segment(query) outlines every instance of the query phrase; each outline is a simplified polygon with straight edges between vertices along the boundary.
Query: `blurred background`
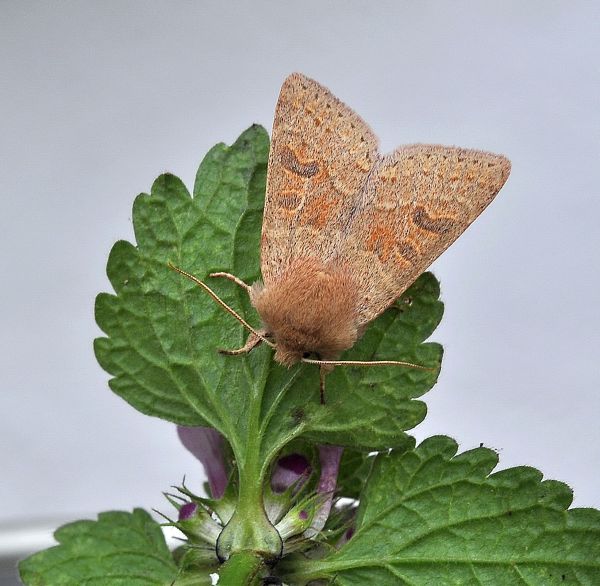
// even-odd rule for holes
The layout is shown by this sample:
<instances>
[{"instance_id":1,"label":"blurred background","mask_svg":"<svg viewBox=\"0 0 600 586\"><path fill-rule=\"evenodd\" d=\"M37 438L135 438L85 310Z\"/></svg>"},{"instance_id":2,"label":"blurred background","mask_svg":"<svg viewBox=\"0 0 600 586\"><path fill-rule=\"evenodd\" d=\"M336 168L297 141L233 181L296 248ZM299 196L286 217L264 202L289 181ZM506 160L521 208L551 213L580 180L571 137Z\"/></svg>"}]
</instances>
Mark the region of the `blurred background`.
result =
<instances>
[{"instance_id":1,"label":"blurred background","mask_svg":"<svg viewBox=\"0 0 600 586\"><path fill-rule=\"evenodd\" d=\"M600 138L600 4L590 1L418 2L400 1L207 2L40 2L4 0L0 5L0 184L2 188L0 342L0 551L15 553L31 547L33 526L41 544L55 525L109 509L170 508L160 493L186 474L190 488L204 480L199 464L179 445L173 424L140 415L107 388L107 376L95 362L91 340L100 334L93 317L94 295L111 289L104 272L108 253L116 239L133 239L131 208L134 197L164 171L174 172L191 188L198 163L213 143L231 142L254 121L270 129L280 85L289 72L300 71L318 80L356 110L379 135L383 153L403 143L432 142L479 148L506 154L513 162L513 174L495 202L434 266L446 305L445 318L433 337L447 348L441 382L426 397L430 416L413 432L419 440L434 434L449 434L466 450L483 444L499 450L502 467L533 464L548 477L567 482L574 489L576 506L600 506L600 389L599 232Z\"/></svg>"}]
</instances>

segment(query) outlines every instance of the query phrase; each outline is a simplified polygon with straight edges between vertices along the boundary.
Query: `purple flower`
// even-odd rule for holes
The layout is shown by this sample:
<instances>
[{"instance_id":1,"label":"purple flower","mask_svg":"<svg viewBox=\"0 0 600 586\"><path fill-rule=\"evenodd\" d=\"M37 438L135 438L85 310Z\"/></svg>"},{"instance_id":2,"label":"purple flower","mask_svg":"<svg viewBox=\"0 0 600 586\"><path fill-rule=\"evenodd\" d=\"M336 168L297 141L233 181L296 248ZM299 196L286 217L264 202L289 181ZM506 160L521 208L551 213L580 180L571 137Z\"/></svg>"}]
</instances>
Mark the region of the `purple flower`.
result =
<instances>
[{"instance_id":1,"label":"purple flower","mask_svg":"<svg viewBox=\"0 0 600 586\"><path fill-rule=\"evenodd\" d=\"M215 429L207 427L189 427L177 426L177 432L182 443L202 464L205 470L210 488L211 496L216 499L220 499L223 495L228 483L228 475L222 452L223 444L223 438Z\"/></svg>"},{"instance_id":2,"label":"purple flower","mask_svg":"<svg viewBox=\"0 0 600 586\"><path fill-rule=\"evenodd\" d=\"M334 493L336 488L340 462L343 451L343 447L324 445L318 447L321 466L321 474L316 492L323 497L322 503L315 515L310 528L305 531L305 536L311 538L317 535L323 528L329 516L333 502Z\"/></svg>"},{"instance_id":3,"label":"purple flower","mask_svg":"<svg viewBox=\"0 0 600 586\"><path fill-rule=\"evenodd\" d=\"M305 480L310 476L311 468L309 461L301 454L294 453L281 457L277 462L273 470L271 478L271 487L274 493L283 493L293 485L297 485L295 490L298 490Z\"/></svg>"}]
</instances>

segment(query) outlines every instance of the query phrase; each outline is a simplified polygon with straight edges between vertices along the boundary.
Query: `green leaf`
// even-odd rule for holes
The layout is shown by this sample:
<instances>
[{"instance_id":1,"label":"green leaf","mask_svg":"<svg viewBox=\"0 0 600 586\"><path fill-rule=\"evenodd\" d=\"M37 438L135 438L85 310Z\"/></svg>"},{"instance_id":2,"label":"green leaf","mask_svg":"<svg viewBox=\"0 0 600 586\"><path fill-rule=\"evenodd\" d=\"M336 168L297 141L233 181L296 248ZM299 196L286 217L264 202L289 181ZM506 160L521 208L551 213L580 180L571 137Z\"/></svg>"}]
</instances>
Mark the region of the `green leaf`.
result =
<instances>
[{"instance_id":1,"label":"green leaf","mask_svg":"<svg viewBox=\"0 0 600 586\"><path fill-rule=\"evenodd\" d=\"M589 509L568 509L572 499L572 492L565 484L550 480L542 481L542 474L533 468L520 467L489 474L498 462L496 453L484 447L456 455L458 445L448 437L432 437L410 452L378 455L360 503L354 536L339 550L319 561L298 563L286 578L292 584L305 584L309 579L330 578L341 586L370 584L387 585L508 585L600 584L600 511Z\"/></svg>"},{"instance_id":2,"label":"green leaf","mask_svg":"<svg viewBox=\"0 0 600 586\"><path fill-rule=\"evenodd\" d=\"M319 404L318 368L303 364L288 370L274 362L269 347L257 348L248 356L222 356L216 350L241 346L247 334L237 321L219 307L197 286L166 268L169 261L208 282L225 302L242 312L250 323L260 324L245 292L231 282L206 277L211 271L228 270L250 283L260 278L259 251L269 137L262 128L253 125L230 147L217 144L200 164L192 198L178 178L164 174L154 184L150 194L137 197L133 215L137 246L119 241L111 251L107 272L116 294L99 294L96 305L96 320L107 336L95 341L96 359L112 376L110 388L142 412L186 426L207 425L217 428L231 443L238 460L243 462L248 436L258 434L263 471L277 451L291 439L302 435L313 441L350 446L364 450L406 446L409 441L404 431L417 425L426 414L425 404L416 400L436 382L442 347L424 342L438 324L443 311L437 281L430 273L421 277L394 306L373 323L356 346L343 357L349 359L401 359L435 367L435 372L395 367L363 368L337 368L327 379L326 406ZM257 414L250 407L259 405Z\"/></svg>"},{"instance_id":3,"label":"green leaf","mask_svg":"<svg viewBox=\"0 0 600 586\"><path fill-rule=\"evenodd\" d=\"M210 284L225 303L242 313L249 322L259 327L259 321L245 290L228 280L209 278L211 272L227 271L250 283L260 278L259 254L269 141L265 130L253 125L232 146L216 145L201 163L192 197L178 178L165 174L156 180L149 195L141 194L134 203L133 219L137 245L119 241L111 251L106 271L116 294L99 294L96 303L96 321L106 336L95 341L95 353L101 366L113 376L109 386L138 410L186 426L212 426L222 433L232 447L239 474L238 507L219 539L219 556L226 560L232 552L251 549L275 560L281 551L281 539L264 513L262 485L272 460L285 445L296 438L369 450L405 447L411 443L405 432L425 417L426 405L417 399L436 383L442 353L439 344L423 343L438 324L443 311L437 282L431 274L422 275L395 305L378 318L343 359L397 359L429 366L431 371L397 367L361 368L337 368L327 379L326 405L320 404L318 367L301 364L288 370L274 362L271 348L264 345L243 356L224 356L217 349L241 347L248 332L193 282L168 269L169 261Z\"/></svg>"},{"instance_id":4,"label":"green leaf","mask_svg":"<svg viewBox=\"0 0 600 586\"><path fill-rule=\"evenodd\" d=\"M354 499L359 499L361 493L365 485L375 458L367 453L354 450L346 449L343 454L341 459L336 488L336 496Z\"/></svg>"},{"instance_id":5,"label":"green leaf","mask_svg":"<svg viewBox=\"0 0 600 586\"><path fill-rule=\"evenodd\" d=\"M99 294L96 303L96 321L108 337L95 340L95 353L102 367L114 376L109 383L112 389L142 412L184 425L208 425L224 431L232 423L226 408L231 395L238 405L248 400L247 389L233 384L241 368L226 368L225 360L216 349L242 337L237 323L194 285L168 269L167 262L185 267L204 279L210 271L230 267L234 240L239 222L263 196L268 139L263 129L251 126L231 148L219 144L209 152L198 171L193 199L179 179L167 173L156 180L149 195L141 194L134 203L133 217L137 246L119 241L111 251L106 272L117 295ZM223 292L224 301L234 304L237 299L231 293Z\"/></svg>"},{"instance_id":6,"label":"green leaf","mask_svg":"<svg viewBox=\"0 0 600 586\"><path fill-rule=\"evenodd\" d=\"M171 585L177 574L177 569L165 541L160 527L144 510L136 509L132 513L122 512L106 512L99 515L97 521L79 521L65 525L54 533L59 545L36 554L20 562L19 567L21 579L24 584L31 586L77 586L95 584L105 586L130 586Z\"/></svg>"}]
</instances>

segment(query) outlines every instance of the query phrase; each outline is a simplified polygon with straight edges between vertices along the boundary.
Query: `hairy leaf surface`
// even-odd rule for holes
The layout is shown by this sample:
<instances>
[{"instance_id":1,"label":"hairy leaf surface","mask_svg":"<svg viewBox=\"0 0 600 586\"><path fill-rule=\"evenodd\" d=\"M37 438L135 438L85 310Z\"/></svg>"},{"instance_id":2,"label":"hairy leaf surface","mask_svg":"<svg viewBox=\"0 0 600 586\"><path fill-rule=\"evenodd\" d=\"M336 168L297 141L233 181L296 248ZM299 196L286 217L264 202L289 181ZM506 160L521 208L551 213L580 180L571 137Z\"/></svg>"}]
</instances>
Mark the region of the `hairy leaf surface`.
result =
<instances>
[{"instance_id":1,"label":"hairy leaf surface","mask_svg":"<svg viewBox=\"0 0 600 586\"><path fill-rule=\"evenodd\" d=\"M58 529L54 534L59 545L33 555L19 563L20 577L27 586L78 586L95 584L105 586L166 586L171 584L177 575L177 568L167 547L160 527L143 509L136 509L131 513L114 511L99 514L97 521L87 520L70 523Z\"/></svg>"},{"instance_id":2,"label":"hairy leaf surface","mask_svg":"<svg viewBox=\"0 0 600 586\"><path fill-rule=\"evenodd\" d=\"M369 584L425 586L440 585L542 586L571 584L588 585L600 584L600 511L589 509L568 509L572 499L571 490L561 482L542 479L541 472L529 467L512 468L490 474L497 463L497 453L484 447L457 454L457 444L450 438L439 436L427 439L414 450L377 456L371 475L361 497L354 535L343 547L320 561L300 562L295 573L287 577L290 584L304 584L311 578L332 578L335 585L350 586Z\"/></svg>"}]
</instances>

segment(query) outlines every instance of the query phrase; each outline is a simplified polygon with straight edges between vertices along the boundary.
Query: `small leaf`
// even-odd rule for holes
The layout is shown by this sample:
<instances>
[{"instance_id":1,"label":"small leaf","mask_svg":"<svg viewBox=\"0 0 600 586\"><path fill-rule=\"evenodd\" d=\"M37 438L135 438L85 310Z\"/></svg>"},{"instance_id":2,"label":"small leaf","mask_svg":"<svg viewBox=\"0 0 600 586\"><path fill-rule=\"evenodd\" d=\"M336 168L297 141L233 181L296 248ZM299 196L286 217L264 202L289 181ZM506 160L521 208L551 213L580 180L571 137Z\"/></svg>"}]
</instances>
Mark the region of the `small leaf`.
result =
<instances>
[{"instance_id":1,"label":"small leaf","mask_svg":"<svg viewBox=\"0 0 600 586\"><path fill-rule=\"evenodd\" d=\"M227 405L230 392L236 403L244 403L245 391L230 380L222 381L226 360L217 353L217 348L230 345L241 338L236 322L193 284L168 269L169 261L193 272L204 280L210 271L230 267L237 223L254 200L263 201L264 183L254 181L255 175L264 176L269 140L264 130L257 126L249 128L231 147L216 145L199 168L193 199L178 178L167 174L155 180L150 195L141 194L134 203L133 218L137 247L122 241L114 245L109 258L107 273L117 295L99 294L96 303L96 321L108 337L95 340L95 352L100 365L114 376L109 383L112 389L142 412L161 417L184 426L209 426L224 431L231 425ZM225 301L233 304L237 299L224 293Z\"/></svg>"},{"instance_id":2,"label":"small leaf","mask_svg":"<svg viewBox=\"0 0 600 586\"><path fill-rule=\"evenodd\" d=\"M354 535L341 549L318 561L299 563L289 580L292 584L304 584L310 579L335 577L335 583L344 586L364 584L425 586L430 585L505 585L600 584L600 511L589 509L568 509L573 495L565 484L550 480L542 481L542 474L533 468L523 467L504 470L490 475L497 462L497 455L489 449L479 448L455 456L458 445L448 437L434 437L425 441L412 452L378 455L366 488L361 498Z\"/></svg>"},{"instance_id":3,"label":"small leaf","mask_svg":"<svg viewBox=\"0 0 600 586\"><path fill-rule=\"evenodd\" d=\"M59 545L33 555L19 563L20 577L24 584L31 586L79 586L83 584L101 584L105 586L129 586L170 585L177 576L177 568L166 545L160 526L143 509L135 509L132 513L112 511L99 514L97 521L79 521L65 525L54 533Z\"/></svg>"}]
</instances>

